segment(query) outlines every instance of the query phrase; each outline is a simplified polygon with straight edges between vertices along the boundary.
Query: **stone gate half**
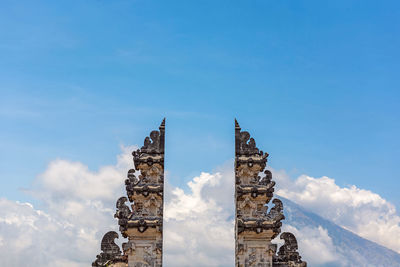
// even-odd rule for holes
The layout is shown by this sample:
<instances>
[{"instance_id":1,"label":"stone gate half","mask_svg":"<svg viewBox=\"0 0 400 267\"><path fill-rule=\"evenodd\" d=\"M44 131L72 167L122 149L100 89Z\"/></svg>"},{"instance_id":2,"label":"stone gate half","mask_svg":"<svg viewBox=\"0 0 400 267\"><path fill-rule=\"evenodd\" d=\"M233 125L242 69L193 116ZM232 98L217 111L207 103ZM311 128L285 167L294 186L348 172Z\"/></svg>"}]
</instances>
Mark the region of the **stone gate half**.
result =
<instances>
[{"instance_id":1,"label":"stone gate half","mask_svg":"<svg viewBox=\"0 0 400 267\"><path fill-rule=\"evenodd\" d=\"M132 153L135 167L129 170L125 181L127 196L120 197L117 201L116 206L117 210L114 217L118 219L118 223L120 227L120 231L123 237L128 238L128 242L122 244L123 252L119 249L114 240L119 237L117 233L112 231L107 233L103 238L101 247L102 251L97 257L96 261L92 263L92 266L101 267L107 266L118 267L162 267L163 235L164 163L165 129L165 118L161 124L158 131L152 131L149 137L145 138L143 147ZM126 204L128 200L131 204L130 207Z\"/></svg>"},{"instance_id":2,"label":"stone gate half","mask_svg":"<svg viewBox=\"0 0 400 267\"><path fill-rule=\"evenodd\" d=\"M307 263L302 261L297 251L298 247L296 239L293 234L286 232L281 234L279 238L284 239L284 243L277 253L277 245L271 242L281 231L282 221L285 218L283 214L283 204L277 197L272 200L273 207L268 211L268 205L273 197L274 187L275 183L272 179L272 173L265 169L267 161L268 153L265 153L257 148L255 141L248 132L242 131L237 121L235 120L235 204L236 208L235 225L235 265L238 267L270 267L274 266L285 267L305 267Z\"/></svg>"}]
</instances>

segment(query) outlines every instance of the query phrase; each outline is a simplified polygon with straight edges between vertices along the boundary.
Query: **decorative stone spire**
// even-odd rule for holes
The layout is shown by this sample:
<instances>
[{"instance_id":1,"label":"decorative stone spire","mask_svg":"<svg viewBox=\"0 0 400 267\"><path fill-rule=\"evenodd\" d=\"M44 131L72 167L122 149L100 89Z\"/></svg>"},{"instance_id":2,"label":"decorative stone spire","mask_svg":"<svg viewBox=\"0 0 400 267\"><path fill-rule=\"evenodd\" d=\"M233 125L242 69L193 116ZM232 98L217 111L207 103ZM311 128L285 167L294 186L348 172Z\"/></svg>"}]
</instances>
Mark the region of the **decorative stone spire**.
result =
<instances>
[{"instance_id":1,"label":"decorative stone spire","mask_svg":"<svg viewBox=\"0 0 400 267\"><path fill-rule=\"evenodd\" d=\"M248 132L242 131L236 119L235 120L235 182L236 180L235 193L236 216L235 225L235 238L236 246L235 253L236 257L235 261L237 267L247 267L251 266L264 267L270 266L293 267L303 267L307 264L301 261L301 257L297 254L297 241L295 251L290 244L294 244L293 235L289 233L285 233L280 236L287 241L289 249L285 247L280 249L277 256L277 245L271 242L281 231L282 221L285 218L283 214L283 203L277 198L272 200L273 207L268 211L268 205L273 196L275 182L272 179L272 173L265 169L267 161L268 154L258 149L255 141ZM258 175L263 172L262 176Z\"/></svg>"},{"instance_id":2,"label":"decorative stone spire","mask_svg":"<svg viewBox=\"0 0 400 267\"><path fill-rule=\"evenodd\" d=\"M102 242L102 248L103 252L99 255L93 265L97 267L109 266L116 267L162 267L163 221L163 200L164 178L164 156L165 134L165 118L161 124L158 131L152 131L149 136L145 138L143 146L132 153L134 163L134 167L128 171L125 183L128 197L121 196L116 203L116 212L114 217L118 219L118 223L120 227L120 231L124 238L128 238L128 242L122 244L123 250L123 255L113 240L119 236L116 232L110 232L105 235ZM132 203L129 208L128 201ZM105 244L112 244L109 246Z\"/></svg>"},{"instance_id":3,"label":"decorative stone spire","mask_svg":"<svg viewBox=\"0 0 400 267\"><path fill-rule=\"evenodd\" d=\"M128 266L136 267L137 266L162 267L163 221L163 201L164 179L164 155L165 133L165 118L161 124L158 131L152 131L149 136L145 138L143 147L132 153L135 168L128 171L127 179L125 181L127 194L130 202L132 202L132 212L125 203L128 200L123 196L117 203L117 212L115 216L119 219L120 230L123 236L129 239L128 243L124 244L124 254L128 255ZM140 173L137 178L135 174L138 170Z\"/></svg>"}]
</instances>

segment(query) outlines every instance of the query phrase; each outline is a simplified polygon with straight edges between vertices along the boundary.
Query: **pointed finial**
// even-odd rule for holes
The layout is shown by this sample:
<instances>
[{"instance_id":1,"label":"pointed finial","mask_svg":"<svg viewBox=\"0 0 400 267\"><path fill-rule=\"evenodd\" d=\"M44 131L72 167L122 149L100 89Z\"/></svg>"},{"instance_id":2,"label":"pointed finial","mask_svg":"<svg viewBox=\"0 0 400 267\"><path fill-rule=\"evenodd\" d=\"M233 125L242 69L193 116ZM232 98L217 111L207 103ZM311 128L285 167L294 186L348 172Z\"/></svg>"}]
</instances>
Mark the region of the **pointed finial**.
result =
<instances>
[{"instance_id":1,"label":"pointed finial","mask_svg":"<svg viewBox=\"0 0 400 267\"><path fill-rule=\"evenodd\" d=\"M164 153L165 141L165 121L166 119L165 116L159 128L160 132L160 141L159 150L160 148L159 152L161 153Z\"/></svg>"},{"instance_id":2,"label":"pointed finial","mask_svg":"<svg viewBox=\"0 0 400 267\"><path fill-rule=\"evenodd\" d=\"M239 129L241 129L238 122L237 121L235 117L235 129L241 130Z\"/></svg>"},{"instance_id":3,"label":"pointed finial","mask_svg":"<svg viewBox=\"0 0 400 267\"><path fill-rule=\"evenodd\" d=\"M159 129L162 130L160 129L165 129L165 117L160 125Z\"/></svg>"}]
</instances>

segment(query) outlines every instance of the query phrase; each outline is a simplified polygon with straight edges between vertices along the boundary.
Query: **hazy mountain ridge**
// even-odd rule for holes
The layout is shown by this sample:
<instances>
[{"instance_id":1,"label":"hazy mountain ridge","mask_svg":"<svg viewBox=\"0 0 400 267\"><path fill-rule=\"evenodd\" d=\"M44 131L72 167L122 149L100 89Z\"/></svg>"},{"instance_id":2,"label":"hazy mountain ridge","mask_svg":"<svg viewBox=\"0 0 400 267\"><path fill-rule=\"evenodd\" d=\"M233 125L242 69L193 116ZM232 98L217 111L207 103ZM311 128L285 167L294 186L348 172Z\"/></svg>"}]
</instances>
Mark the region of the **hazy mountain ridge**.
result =
<instances>
[{"instance_id":1,"label":"hazy mountain ridge","mask_svg":"<svg viewBox=\"0 0 400 267\"><path fill-rule=\"evenodd\" d=\"M338 259L327 264L317 265L320 266L368 266L375 267L379 266L386 267L393 267L400 266L400 255L394 251L359 236L314 213L310 212L293 202L289 200L279 196L284 205L284 213L286 218L283 223L294 227L300 230L306 227L317 228L320 226L327 230L329 236L332 240ZM306 261L308 259L303 257Z\"/></svg>"}]
</instances>

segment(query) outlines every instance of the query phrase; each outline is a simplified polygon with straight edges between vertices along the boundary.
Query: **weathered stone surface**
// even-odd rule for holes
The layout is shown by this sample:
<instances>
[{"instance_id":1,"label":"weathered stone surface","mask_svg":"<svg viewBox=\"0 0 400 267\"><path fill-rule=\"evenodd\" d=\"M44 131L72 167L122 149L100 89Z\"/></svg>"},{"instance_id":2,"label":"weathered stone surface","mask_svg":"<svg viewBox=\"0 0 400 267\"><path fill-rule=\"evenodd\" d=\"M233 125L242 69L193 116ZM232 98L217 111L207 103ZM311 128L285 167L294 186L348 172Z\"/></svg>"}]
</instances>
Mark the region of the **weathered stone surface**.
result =
<instances>
[{"instance_id":1,"label":"weathered stone surface","mask_svg":"<svg viewBox=\"0 0 400 267\"><path fill-rule=\"evenodd\" d=\"M145 138L142 148L132 153L134 162L135 169L129 170L125 182L127 194L130 202L132 210L125 204L127 198L121 198L117 203L117 211L116 216L119 220L120 230L123 236L128 238L128 242L123 245L124 254L128 256L128 267L157 267L162 266L163 220L163 201L164 179L164 155L165 133L165 118L159 127L159 131L152 131L149 137ZM136 178L136 172L141 173Z\"/></svg>"},{"instance_id":2,"label":"weathered stone surface","mask_svg":"<svg viewBox=\"0 0 400 267\"><path fill-rule=\"evenodd\" d=\"M265 169L268 155L256 147L255 141L248 132L242 131L239 125L235 119L235 197L236 213L235 230L236 254L235 259L237 267L248 267L252 266L263 267L277 266L286 267L305 267L306 263L301 260L296 239L292 233L282 233L281 238L286 242L277 250L277 245L270 242L281 233L282 222L285 218L283 214L283 203L277 198L272 200L273 207L269 209L268 205L273 197L275 183L272 179L271 171ZM115 218L117 218L121 234L129 240L122 244L122 252L113 240L119 235L112 231L107 233L103 238L101 246L101 252L91 266L98 267L162 267L163 237L163 213L165 120L160 124L159 131L152 131L149 137L145 138L143 147L132 153L135 167L129 170L125 181L127 197L123 196L117 200Z\"/></svg>"},{"instance_id":3,"label":"weathered stone surface","mask_svg":"<svg viewBox=\"0 0 400 267\"><path fill-rule=\"evenodd\" d=\"M276 266L298 266L305 267L306 263L301 261L301 257L297 251L298 250L298 246L297 241L295 237L292 233L286 232L285 232L281 234L280 238L284 240L286 242L280 248L277 256L274 261Z\"/></svg>"},{"instance_id":4,"label":"weathered stone surface","mask_svg":"<svg viewBox=\"0 0 400 267\"><path fill-rule=\"evenodd\" d=\"M96 267L113 266L126 266L126 262L127 260L126 256L122 255L121 251L118 245L116 245L114 241L117 237L118 239L118 235L115 231L110 231L105 234L101 242L101 248L102 252L95 258L97 258L92 264L92 266Z\"/></svg>"},{"instance_id":5,"label":"weathered stone surface","mask_svg":"<svg viewBox=\"0 0 400 267\"><path fill-rule=\"evenodd\" d=\"M125 182L128 197L123 196L118 199L116 203L116 212L114 217L118 219L121 234L129 240L123 244L123 254L113 240L119 236L116 232L110 232L105 235L102 242L102 247L103 252L97 256L97 260L93 264L93 266L134 267L162 267L162 252L163 236L162 232L163 222L163 201L164 179L164 161L165 127L165 118L161 124L158 131L152 131L149 137L145 138L143 146L133 153L134 168L129 170ZM127 204L128 200L132 203L129 207ZM135 173L139 173L138 178Z\"/></svg>"},{"instance_id":6,"label":"weathered stone surface","mask_svg":"<svg viewBox=\"0 0 400 267\"><path fill-rule=\"evenodd\" d=\"M272 174L269 170L265 170L268 154L258 149L255 141L248 132L242 131L237 121L235 119L235 194L236 216L235 227L236 257L235 261L237 267L244 267L255 266L259 267L280 266L286 266L301 267L306 266L306 263L301 261L301 258L294 249L294 243L297 251L297 244L293 235L289 233L283 233L280 237L288 240L286 246L284 245L280 248L277 256L277 245L271 242L281 231L282 221L284 219L282 202L276 198L272 200L273 207L268 211L268 205L273 196L275 182L272 179ZM260 176L260 171L265 174Z\"/></svg>"}]
</instances>

